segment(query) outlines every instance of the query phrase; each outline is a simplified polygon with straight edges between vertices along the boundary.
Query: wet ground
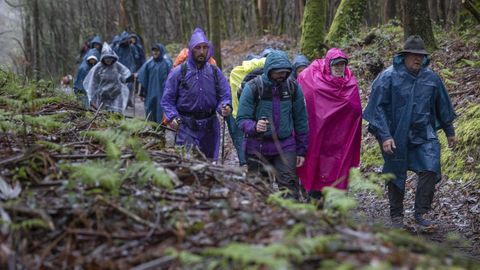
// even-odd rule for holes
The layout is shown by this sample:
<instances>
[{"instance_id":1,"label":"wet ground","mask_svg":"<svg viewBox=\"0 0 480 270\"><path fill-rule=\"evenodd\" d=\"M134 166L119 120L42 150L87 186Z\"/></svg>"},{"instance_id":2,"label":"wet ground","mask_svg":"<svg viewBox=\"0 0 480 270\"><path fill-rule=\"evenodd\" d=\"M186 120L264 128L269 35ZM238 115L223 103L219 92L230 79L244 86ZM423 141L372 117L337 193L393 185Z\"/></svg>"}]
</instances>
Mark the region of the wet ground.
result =
<instances>
[{"instance_id":1,"label":"wet ground","mask_svg":"<svg viewBox=\"0 0 480 270\"><path fill-rule=\"evenodd\" d=\"M478 204L480 197L480 191L472 190L468 189L467 183L444 179L437 185L434 200L432 205L432 209L427 215L429 219L435 221L436 225L436 229L424 231L416 225L413 218L414 194L416 183L415 175L411 175L407 181L406 193L404 206L405 212L405 230L414 235L451 248L460 253L480 261L480 209ZM374 226L378 225L387 227L391 226L389 215L389 208L388 199L385 192L384 196L378 197L372 193L360 193L355 195L359 203L358 208L359 212L358 220Z\"/></svg>"}]
</instances>

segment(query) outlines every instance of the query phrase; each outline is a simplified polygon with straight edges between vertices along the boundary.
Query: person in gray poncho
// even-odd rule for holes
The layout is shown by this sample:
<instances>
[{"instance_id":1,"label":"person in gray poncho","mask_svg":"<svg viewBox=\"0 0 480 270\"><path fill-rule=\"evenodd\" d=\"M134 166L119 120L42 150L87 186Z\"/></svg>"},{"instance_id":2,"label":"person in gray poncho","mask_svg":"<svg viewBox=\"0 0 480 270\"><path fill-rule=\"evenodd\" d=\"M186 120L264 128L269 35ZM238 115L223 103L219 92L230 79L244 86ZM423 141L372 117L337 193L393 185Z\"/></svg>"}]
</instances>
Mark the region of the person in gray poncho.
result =
<instances>
[{"instance_id":1,"label":"person in gray poncho","mask_svg":"<svg viewBox=\"0 0 480 270\"><path fill-rule=\"evenodd\" d=\"M134 75L125 66L118 62L118 57L108 44L104 43L99 63L98 63L90 70L85 79L83 85L87 93L90 104L94 107L102 106L104 109L109 111L123 113L126 107L129 95L129 91L126 83L133 81Z\"/></svg>"}]
</instances>

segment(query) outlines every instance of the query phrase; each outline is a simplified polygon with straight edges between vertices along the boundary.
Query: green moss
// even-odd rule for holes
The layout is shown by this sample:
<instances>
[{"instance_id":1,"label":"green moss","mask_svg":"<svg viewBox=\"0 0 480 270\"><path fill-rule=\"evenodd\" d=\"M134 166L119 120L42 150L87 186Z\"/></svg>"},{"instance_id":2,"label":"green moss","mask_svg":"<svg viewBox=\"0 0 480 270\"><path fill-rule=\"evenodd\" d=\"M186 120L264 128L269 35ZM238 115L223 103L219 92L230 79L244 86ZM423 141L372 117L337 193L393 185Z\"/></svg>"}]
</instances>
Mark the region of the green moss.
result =
<instances>
[{"instance_id":1,"label":"green moss","mask_svg":"<svg viewBox=\"0 0 480 270\"><path fill-rule=\"evenodd\" d=\"M331 45L335 45L341 43L341 42L353 37L359 30L362 24L362 22L367 5L367 0L342 0L338 8L331 26L326 39L327 43Z\"/></svg>"},{"instance_id":2,"label":"green moss","mask_svg":"<svg viewBox=\"0 0 480 270\"><path fill-rule=\"evenodd\" d=\"M456 127L457 145L452 149L448 148L445 136L444 134L439 134L439 138L442 145L442 155L441 157L443 173L447 175L449 178L462 180L466 181L480 178L480 105L473 105L464 112L456 122Z\"/></svg>"},{"instance_id":3,"label":"green moss","mask_svg":"<svg viewBox=\"0 0 480 270\"><path fill-rule=\"evenodd\" d=\"M325 0L307 0L305 8L303 20L302 25L301 48L302 53L311 59L320 57L322 52L319 51L319 46L324 40L325 32L323 26L325 26L327 5Z\"/></svg>"},{"instance_id":4,"label":"green moss","mask_svg":"<svg viewBox=\"0 0 480 270\"><path fill-rule=\"evenodd\" d=\"M362 169L371 169L377 167L379 167L383 165L383 160L380 149L378 144L367 144L363 143L361 149L361 163Z\"/></svg>"}]
</instances>

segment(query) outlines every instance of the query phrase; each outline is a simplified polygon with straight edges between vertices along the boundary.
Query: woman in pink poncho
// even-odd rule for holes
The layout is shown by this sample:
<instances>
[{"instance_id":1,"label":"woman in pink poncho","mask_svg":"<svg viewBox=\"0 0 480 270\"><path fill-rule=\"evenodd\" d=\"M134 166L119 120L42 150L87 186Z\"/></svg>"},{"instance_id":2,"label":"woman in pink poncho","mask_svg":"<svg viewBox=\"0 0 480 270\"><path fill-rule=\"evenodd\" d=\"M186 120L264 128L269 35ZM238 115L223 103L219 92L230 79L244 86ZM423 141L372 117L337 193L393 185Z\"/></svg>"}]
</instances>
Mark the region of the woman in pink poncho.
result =
<instances>
[{"instance_id":1,"label":"woman in pink poncho","mask_svg":"<svg viewBox=\"0 0 480 270\"><path fill-rule=\"evenodd\" d=\"M337 48L332 48L327 53L325 58L316 60L298 76L298 81L305 96L308 114L309 132L309 145L304 165L298 169L298 174L304 187L312 197L317 198L324 187L331 186L340 189L346 189L348 185L348 177L350 168L359 166L360 156L362 110L357 82L353 74L347 66L348 60L347 55Z\"/></svg>"}]
</instances>

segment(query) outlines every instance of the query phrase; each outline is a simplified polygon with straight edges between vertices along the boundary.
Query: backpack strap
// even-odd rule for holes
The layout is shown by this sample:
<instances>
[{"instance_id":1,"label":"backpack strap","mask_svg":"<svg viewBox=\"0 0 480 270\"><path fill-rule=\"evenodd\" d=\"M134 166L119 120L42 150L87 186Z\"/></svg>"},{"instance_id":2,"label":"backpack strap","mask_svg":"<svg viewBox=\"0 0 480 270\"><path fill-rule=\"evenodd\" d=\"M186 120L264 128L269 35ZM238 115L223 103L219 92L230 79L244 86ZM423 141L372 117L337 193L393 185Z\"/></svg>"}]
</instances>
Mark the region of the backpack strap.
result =
<instances>
[{"instance_id":1,"label":"backpack strap","mask_svg":"<svg viewBox=\"0 0 480 270\"><path fill-rule=\"evenodd\" d=\"M263 96L264 88L263 82L262 75L258 75L258 76L248 82L249 85L252 91L252 94L254 98L254 115L256 115L256 112L258 104L262 97Z\"/></svg>"},{"instance_id":2,"label":"backpack strap","mask_svg":"<svg viewBox=\"0 0 480 270\"><path fill-rule=\"evenodd\" d=\"M188 86L185 80L186 75L187 71L187 63L186 61L181 64L181 75L179 83L180 88L182 88L188 90Z\"/></svg>"},{"instance_id":3,"label":"backpack strap","mask_svg":"<svg viewBox=\"0 0 480 270\"><path fill-rule=\"evenodd\" d=\"M216 96L217 102L220 97L220 87L218 71L218 67L215 65L210 65L211 67L214 78L215 86L215 87Z\"/></svg>"},{"instance_id":4,"label":"backpack strap","mask_svg":"<svg viewBox=\"0 0 480 270\"><path fill-rule=\"evenodd\" d=\"M298 84L293 79L289 78L288 78L286 82L287 86L287 89L290 94L292 103L294 103L296 100L296 95L298 87Z\"/></svg>"}]
</instances>

